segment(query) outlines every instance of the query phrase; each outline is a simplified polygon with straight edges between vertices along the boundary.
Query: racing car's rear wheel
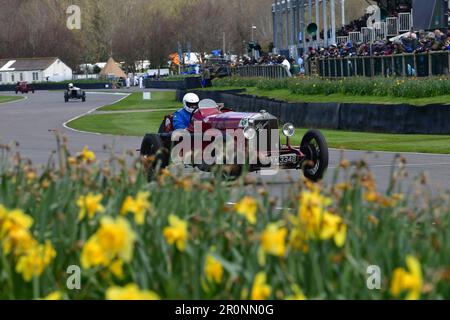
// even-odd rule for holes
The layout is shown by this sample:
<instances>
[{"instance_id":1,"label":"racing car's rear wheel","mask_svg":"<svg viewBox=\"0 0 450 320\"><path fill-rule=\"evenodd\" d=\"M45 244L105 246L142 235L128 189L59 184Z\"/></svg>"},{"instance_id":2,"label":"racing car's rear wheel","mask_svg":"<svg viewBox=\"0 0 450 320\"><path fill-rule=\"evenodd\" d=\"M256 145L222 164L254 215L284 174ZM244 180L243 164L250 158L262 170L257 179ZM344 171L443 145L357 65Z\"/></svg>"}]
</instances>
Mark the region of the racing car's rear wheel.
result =
<instances>
[{"instance_id":1,"label":"racing car's rear wheel","mask_svg":"<svg viewBox=\"0 0 450 320\"><path fill-rule=\"evenodd\" d=\"M158 135L152 134L147 134L143 139L140 152L142 157L143 157L146 174L149 181L153 179L159 172L159 170L166 168L169 164L169 151L165 148L161 139Z\"/></svg>"},{"instance_id":2,"label":"racing car's rear wheel","mask_svg":"<svg viewBox=\"0 0 450 320\"><path fill-rule=\"evenodd\" d=\"M303 168L304 174L306 178L314 182L320 181L323 177L328 167L329 157L328 146L326 140L320 131L316 130L309 130L305 135L301 143L301 151L305 154L306 158Z\"/></svg>"}]
</instances>

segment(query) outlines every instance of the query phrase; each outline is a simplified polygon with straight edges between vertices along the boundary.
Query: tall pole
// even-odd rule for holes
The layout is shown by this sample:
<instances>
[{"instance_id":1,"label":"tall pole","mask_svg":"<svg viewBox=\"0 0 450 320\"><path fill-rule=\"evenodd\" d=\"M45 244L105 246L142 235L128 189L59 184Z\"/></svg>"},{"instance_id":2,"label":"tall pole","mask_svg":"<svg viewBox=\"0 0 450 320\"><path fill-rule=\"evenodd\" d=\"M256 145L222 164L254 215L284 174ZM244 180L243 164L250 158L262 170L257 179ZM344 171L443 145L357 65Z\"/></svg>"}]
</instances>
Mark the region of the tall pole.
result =
<instances>
[{"instance_id":1,"label":"tall pole","mask_svg":"<svg viewBox=\"0 0 450 320\"><path fill-rule=\"evenodd\" d=\"M298 45L296 40L298 32L297 19L297 13L299 8L298 1L296 0L294 4L292 4L292 17L291 22L292 26L291 43L294 46Z\"/></svg>"},{"instance_id":2,"label":"tall pole","mask_svg":"<svg viewBox=\"0 0 450 320\"><path fill-rule=\"evenodd\" d=\"M346 23L346 19L345 4L345 0L341 0L341 13L342 23L342 27L345 27Z\"/></svg>"},{"instance_id":3,"label":"tall pole","mask_svg":"<svg viewBox=\"0 0 450 320\"><path fill-rule=\"evenodd\" d=\"M319 41L320 37L320 2L319 0L315 0L315 4L316 16L315 22L318 27L317 38Z\"/></svg>"},{"instance_id":4,"label":"tall pole","mask_svg":"<svg viewBox=\"0 0 450 320\"><path fill-rule=\"evenodd\" d=\"M335 44L336 42L336 13L335 0L330 0L331 8L330 7L331 15L331 40L332 44Z\"/></svg>"},{"instance_id":5,"label":"tall pole","mask_svg":"<svg viewBox=\"0 0 450 320\"><path fill-rule=\"evenodd\" d=\"M274 39L273 37L274 43L274 48L278 48L278 29L277 22L278 24L277 17L277 8L276 4L277 0L274 0L274 3L272 7L273 21L273 31Z\"/></svg>"},{"instance_id":6,"label":"tall pole","mask_svg":"<svg viewBox=\"0 0 450 320\"><path fill-rule=\"evenodd\" d=\"M289 1L285 1L286 7L285 5L286 21L286 26L285 31L286 29L286 35L285 39L286 43L285 49L289 49L289 41L290 27L289 10L290 10L289 7L290 2Z\"/></svg>"},{"instance_id":7,"label":"tall pole","mask_svg":"<svg viewBox=\"0 0 450 320\"><path fill-rule=\"evenodd\" d=\"M308 24L311 24L312 22L313 13L312 8L312 0L308 0Z\"/></svg>"},{"instance_id":8,"label":"tall pole","mask_svg":"<svg viewBox=\"0 0 450 320\"><path fill-rule=\"evenodd\" d=\"M300 21L301 19L300 27L302 34L302 42L304 50L305 53L307 49L306 38L306 28L305 7L306 3L304 2L307 0L302 0L301 2Z\"/></svg>"},{"instance_id":9,"label":"tall pole","mask_svg":"<svg viewBox=\"0 0 450 320\"><path fill-rule=\"evenodd\" d=\"M226 53L226 34L227 33L223 32L223 54L225 57Z\"/></svg>"},{"instance_id":10,"label":"tall pole","mask_svg":"<svg viewBox=\"0 0 450 320\"><path fill-rule=\"evenodd\" d=\"M327 0L322 0L323 6L323 13L324 37L324 47L327 47L328 45L328 25L327 8Z\"/></svg>"}]
</instances>

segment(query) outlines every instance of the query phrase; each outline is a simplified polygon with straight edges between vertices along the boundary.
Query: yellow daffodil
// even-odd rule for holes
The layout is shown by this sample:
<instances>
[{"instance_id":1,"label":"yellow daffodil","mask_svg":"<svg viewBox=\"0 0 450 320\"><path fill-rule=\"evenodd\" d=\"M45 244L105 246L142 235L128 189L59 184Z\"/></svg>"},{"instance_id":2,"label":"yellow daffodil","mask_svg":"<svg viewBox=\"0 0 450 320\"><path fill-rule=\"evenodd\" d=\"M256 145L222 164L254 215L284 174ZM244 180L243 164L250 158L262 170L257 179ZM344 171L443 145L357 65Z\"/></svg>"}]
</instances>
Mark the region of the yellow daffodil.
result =
<instances>
[{"instance_id":1,"label":"yellow daffodil","mask_svg":"<svg viewBox=\"0 0 450 320\"><path fill-rule=\"evenodd\" d=\"M406 299L409 300L416 300L420 299L421 291L423 286L423 282L421 266L419 261L415 257L411 256L407 256L406 260L407 270L403 268L398 268L394 270L392 279L391 284L391 294L395 297L399 297L403 292L407 292Z\"/></svg>"},{"instance_id":2,"label":"yellow daffodil","mask_svg":"<svg viewBox=\"0 0 450 320\"><path fill-rule=\"evenodd\" d=\"M324 213L323 217L320 234L320 240L327 240L333 237L335 243L338 247L342 247L345 243L346 238L347 226L343 222L341 217L330 213Z\"/></svg>"},{"instance_id":3,"label":"yellow daffodil","mask_svg":"<svg viewBox=\"0 0 450 320\"><path fill-rule=\"evenodd\" d=\"M206 259L205 265L204 268L206 277L208 281L213 282L213 281L219 285L222 281L224 270L222 264L215 258L211 255L208 255Z\"/></svg>"},{"instance_id":4,"label":"yellow daffodil","mask_svg":"<svg viewBox=\"0 0 450 320\"><path fill-rule=\"evenodd\" d=\"M118 278L121 279L123 278L123 261L120 259L118 259L116 260L110 264L109 269L112 274Z\"/></svg>"},{"instance_id":5,"label":"yellow daffodil","mask_svg":"<svg viewBox=\"0 0 450 320\"><path fill-rule=\"evenodd\" d=\"M14 210L7 212L5 208L3 208L4 213L3 214L5 218L5 221L3 222L1 232L5 232L6 233L15 228L28 229L33 225L33 220L30 216L25 214L23 211L19 210Z\"/></svg>"},{"instance_id":6,"label":"yellow daffodil","mask_svg":"<svg viewBox=\"0 0 450 320\"><path fill-rule=\"evenodd\" d=\"M163 233L166 240L169 245L175 244L179 251L185 251L186 244L188 237L188 226L187 222L181 219L174 215L169 215L169 226L163 229Z\"/></svg>"},{"instance_id":7,"label":"yellow daffodil","mask_svg":"<svg viewBox=\"0 0 450 320\"><path fill-rule=\"evenodd\" d=\"M251 300L264 300L268 299L271 293L271 287L266 283L267 279L266 274L263 272L259 272L255 277L251 293Z\"/></svg>"},{"instance_id":8,"label":"yellow daffodil","mask_svg":"<svg viewBox=\"0 0 450 320\"><path fill-rule=\"evenodd\" d=\"M293 294L290 296L286 297L286 300L307 300L307 299L300 287L298 285L294 285L293 284L292 289Z\"/></svg>"},{"instance_id":9,"label":"yellow daffodil","mask_svg":"<svg viewBox=\"0 0 450 320\"><path fill-rule=\"evenodd\" d=\"M305 191L301 193L300 200L299 217L301 222L306 229L308 233L311 237L316 237L320 230L322 218L326 211L326 207L332 203L331 199L324 197L320 194L320 190L316 187L314 191Z\"/></svg>"},{"instance_id":10,"label":"yellow daffodil","mask_svg":"<svg viewBox=\"0 0 450 320\"><path fill-rule=\"evenodd\" d=\"M0 205L0 227L1 227L3 219L6 217L7 213L7 211L5 207L1 204Z\"/></svg>"},{"instance_id":11,"label":"yellow daffodil","mask_svg":"<svg viewBox=\"0 0 450 320\"><path fill-rule=\"evenodd\" d=\"M300 198L299 221L295 223L297 230L294 234L298 241L299 237L316 240L325 240L334 239L335 244L339 247L341 247L345 244L347 231L347 227L340 216L331 213L326 209L332 202L332 200L321 195L319 187L315 187L310 191L302 192Z\"/></svg>"},{"instance_id":12,"label":"yellow daffodil","mask_svg":"<svg viewBox=\"0 0 450 320\"><path fill-rule=\"evenodd\" d=\"M251 197L247 196L237 203L234 207L237 213L245 217L250 224L256 224L257 220L256 215L258 208L258 204L256 200Z\"/></svg>"},{"instance_id":13,"label":"yellow daffodil","mask_svg":"<svg viewBox=\"0 0 450 320\"><path fill-rule=\"evenodd\" d=\"M287 229L278 225L278 224L273 223L268 225L261 235L261 246L265 253L279 257L285 256L286 252L286 238L288 231Z\"/></svg>"},{"instance_id":14,"label":"yellow daffodil","mask_svg":"<svg viewBox=\"0 0 450 320\"><path fill-rule=\"evenodd\" d=\"M54 292L53 292L49 294L44 298L42 299L45 300L62 300L62 293L60 291L56 291Z\"/></svg>"},{"instance_id":15,"label":"yellow daffodil","mask_svg":"<svg viewBox=\"0 0 450 320\"><path fill-rule=\"evenodd\" d=\"M106 299L109 300L159 300L160 298L155 292L151 291L144 290L140 290L136 284L128 284L127 286L123 287L114 286L107 289L106 294Z\"/></svg>"},{"instance_id":16,"label":"yellow daffodil","mask_svg":"<svg viewBox=\"0 0 450 320\"><path fill-rule=\"evenodd\" d=\"M118 265L113 265L111 270L116 276L120 276L121 274L119 267L121 267L120 263L125 262L127 263L131 261L133 254L136 236L129 224L125 219L120 217L115 220L105 216L101 221L100 227L97 231L87 242L84 246L81 255L81 266L86 269L93 267L100 266L108 267L116 259L121 260Z\"/></svg>"},{"instance_id":17,"label":"yellow daffodil","mask_svg":"<svg viewBox=\"0 0 450 320\"><path fill-rule=\"evenodd\" d=\"M30 249L24 254L19 257L17 261L16 268L16 272L22 274L24 280L28 282L32 280L33 277L37 277L41 275L45 269L52 261L56 255L56 252L51 244L48 240L44 245L38 245Z\"/></svg>"},{"instance_id":18,"label":"yellow daffodil","mask_svg":"<svg viewBox=\"0 0 450 320\"><path fill-rule=\"evenodd\" d=\"M86 215L87 215L89 219L93 219L94 215L99 213L103 213L105 210L101 203L103 197L101 194L95 195L91 193L87 194L89 195L84 196L80 196L78 200L77 201L77 205L80 209L79 214L79 221L83 220Z\"/></svg>"},{"instance_id":19,"label":"yellow daffodil","mask_svg":"<svg viewBox=\"0 0 450 320\"><path fill-rule=\"evenodd\" d=\"M101 220L101 225L96 234L99 243L103 250L110 256L118 257L125 262L130 262L132 258L136 236L128 221L120 217L115 220L108 217L106 217Z\"/></svg>"},{"instance_id":20,"label":"yellow daffodil","mask_svg":"<svg viewBox=\"0 0 450 320\"><path fill-rule=\"evenodd\" d=\"M109 263L109 259L106 255L103 249L99 243L97 237L93 235L87 242L84 246L82 250L81 257L81 264L84 269L88 269L92 267L98 267L96 266L106 265Z\"/></svg>"},{"instance_id":21,"label":"yellow daffodil","mask_svg":"<svg viewBox=\"0 0 450 320\"><path fill-rule=\"evenodd\" d=\"M289 244L293 249L306 253L309 251L308 237L305 231L301 228L297 226L292 229L289 240Z\"/></svg>"},{"instance_id":22,"label":"yellow daffodil","mask_svg":"<svg viewBox=\"0 0 450 320\"><path fill-rule=\"evenodd\" d=\"M0 221L0 238L2 245L3 252L7 255L12 252L17 256L27 251L31 248L38 245L36 241L29 230L33 224L33 219L20 210L7 211L3 206L2 213L3 217Z\"/></svg>"},{"instance_id":23,"label":"yellow daffodil","mask_svg":"<svg viewBox=\"0 0 450 320\"><path fill-rule=\"evenodd\" d=\"M125 215L130 213L134 214L136 223L140 225L144 224L145 218L145 214L150 208L150 203L148 200L150 196L150 192L139 192L134 200L134 198L130 196L126 198L122 206L120 214Z\"/></svg>"},{"instance_id":24,"label":"yellow daffodil","mask_svg":"<svg viewBox=\"0 0 450 320\"><path fill-rule=\"evenodd\" d=\"M84 148L78 156L82 159L81 160L85 162L92 162L96 160L96 157L94 152L90 150L88 146L85 146Z\"/></svg>"}]
</instances>

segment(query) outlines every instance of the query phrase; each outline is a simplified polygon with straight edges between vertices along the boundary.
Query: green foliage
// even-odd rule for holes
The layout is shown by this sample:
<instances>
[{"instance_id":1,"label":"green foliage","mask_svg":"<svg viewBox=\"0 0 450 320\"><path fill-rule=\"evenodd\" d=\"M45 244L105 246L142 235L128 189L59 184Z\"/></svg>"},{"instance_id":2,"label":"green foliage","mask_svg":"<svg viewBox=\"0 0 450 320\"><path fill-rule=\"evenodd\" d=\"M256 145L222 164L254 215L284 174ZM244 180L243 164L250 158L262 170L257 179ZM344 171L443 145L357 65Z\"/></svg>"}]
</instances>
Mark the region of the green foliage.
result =
<instances>
[{"instance_id":1,"label":"green foliage","mask_svg":"<svg viewBox=\"0 0 450 320\"><path fill-rule=\"evenodd\" d=\"M421 98L434 97L444 95L450 93L450 79L445 77L435 77L423 79L413 78L369 78L355 77L336 80L323 79L319 78L299 78L277 79L255 78L232 77L230 78L218 79L214 80L214 85L218 87L232 86L233 87L255 87L262 90L267 90L288 89L292 94L313 95L321 95L342 94L354 96L381 96L388 97Z\"/></svg>"},{"instance_id":2,"label":"green foliage","mask_svg":"<svg viewBox=\"0 0 450 320\"><path fill-rule=\"evenodd\" d=\"M11 254L6 254L0 245L0 299L22 299L41 298L55 291L60 291L64 299L103 299L109 287L135 283L142 289L154 290L162 299L238 299L250 296L255 277L260 272L264 272L271 290L266 298L283 299L292 295L296 285L310 299L386 299L395 298L390 290L393 272L398 266L406 269L405 260L409 254L420 261L424 283L418 288L423 299L444 299L450 297L450 285L448 278L450 259L450 205L447 197L440 196L433 197L425 192L427 186L421 186L421 193L401 194L400 184L405 174L404 169L394 170L391 188L384 194L374 192L375 181L364 162L351 163L343 161L336 174L347 178L343 183L321 186L321 192L330 202L317 194L311 196L335 215L339 216L348 228L344 246L338 247L333 240L308 240L302 250L297 249L303 242L293 237L298 211L302 206L298 196L317 188L300 180L292 184L283 206L293 210L280 210L264 188L254 198L257 204L256 223L251 225L228 201L238 201L248 194L248 180L239 180L232 184L226 184L217 177L203 178L165 173L150 183L146 182L141 161L114 156L102 166L71 157L64 146L57 151L59 167L48 166L39 174L28 162L10 154L6 147L0 148L0 203L9 209L19 208L35 220L30 231L39 242L50 241L57 254L41 275L27 283L15 270L16 258ZM82 269L81 290L67 290L67 266L80 265L81 253L87 241L98 229L102 217L119 217L126 196L135 197L139 191L150 192L151 208L145 211L144 225L137 224L132 214L123 216L131 226L136 238L131 261L123 265L123 277L115 277L106 267ZM266 255L265 264L260 258L261 236L271 222L287 229L286 248L281 256ZM181 251L166 241L164 233L171 213L188 222L186 250ZM89 219L79 220L77 200L88 193L104 195L101 202L105 210ZM211 254L223 265L224 271L220 283L213 283L205 278L205 258ZM381 271L381 290L367 290L367 267L371 265L379 266Z\"/></svg>"}]
</instances>

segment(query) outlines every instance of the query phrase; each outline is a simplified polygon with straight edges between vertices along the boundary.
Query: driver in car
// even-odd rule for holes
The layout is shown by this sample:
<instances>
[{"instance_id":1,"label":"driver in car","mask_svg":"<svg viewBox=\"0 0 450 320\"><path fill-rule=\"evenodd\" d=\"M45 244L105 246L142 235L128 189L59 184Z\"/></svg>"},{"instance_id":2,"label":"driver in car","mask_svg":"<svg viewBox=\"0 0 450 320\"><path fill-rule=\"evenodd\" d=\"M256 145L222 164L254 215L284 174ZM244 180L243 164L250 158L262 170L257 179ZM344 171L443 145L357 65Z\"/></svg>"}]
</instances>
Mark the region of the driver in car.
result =
<instances>
[{"instance_id":1,"label":"driver in car","mask_svg":"<svg viewBox=\"0 0 450 320\"><path fill-rule=\"evenodd\" d=\"M191 116L196 109L198 109L200 100L196 94L192 93L189 93L184 96L183 101L183 108L174 113L173 118L173 124L174 130L180 130L187 129L190 125Z\"/></svg>"},{"instance_id":2,"label":"driver in car","mask_svg":"<svg viewBox=\"0 0 450 320\"><path fill-rule=\"evenodd\" d=\"M77 91L80 89L76 87L72 84L74 83L69 83L68 86L68 91L76 90Z\"/></svg>"}]
</instances>

